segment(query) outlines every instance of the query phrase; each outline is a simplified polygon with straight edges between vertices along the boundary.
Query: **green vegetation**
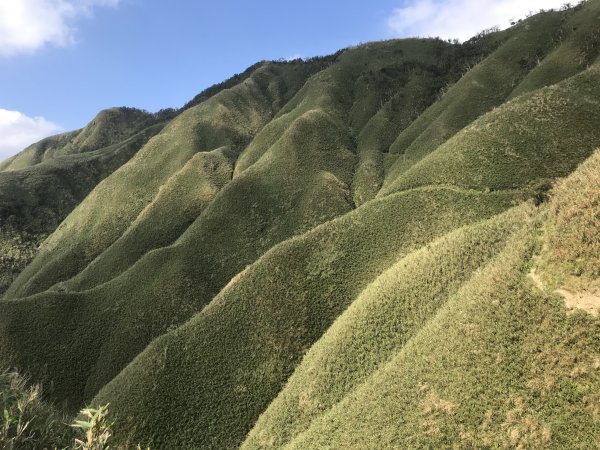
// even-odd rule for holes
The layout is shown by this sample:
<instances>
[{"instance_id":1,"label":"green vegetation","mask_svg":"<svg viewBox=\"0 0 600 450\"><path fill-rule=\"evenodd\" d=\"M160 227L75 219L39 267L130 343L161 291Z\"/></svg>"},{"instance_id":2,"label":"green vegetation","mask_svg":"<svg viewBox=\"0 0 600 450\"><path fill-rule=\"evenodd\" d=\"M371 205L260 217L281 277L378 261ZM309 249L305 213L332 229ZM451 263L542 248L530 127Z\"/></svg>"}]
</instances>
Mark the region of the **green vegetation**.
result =
<instances>
[{"instance_id":1,"label":"green vegetation","mask_svg":"<svg viewBox=\"0 0 600 450\"><path fill-rule=\"evenodd\" d=\"M597 146L600 135L600 130L597 126L600 116L599 102L600 86L597 82L600 71L600 64L596 64L582 73L560 83L519 97L487 114L463 130L413 166L388 185L386 193L426 185L446 184L479 190L526 189L536 189L550 182L552 178L565 176L590 155Z\"/></svg>"},{"instance_id":2,"label":"green vegetation","mask_svg":"<svg viewBox=\"0 0 600 450\"><path fill-rule=\"evenodd\" d=\"M0 447L5 450L107 450L112 447L113 423L109 421L108 404L97 408L85 407L74 419L61 414L57 408L45 401L41 384L30 385L27 378L12 370L6 370L0 373L0 409L2 413L2 425L0 429ZM131 448L130 442L123 446L118 446L119 449ZM136 449L141 450L141 446L137 445Z\"/></svg>"},{"instance_id":3,"label":"green vegetation","mask_svg":"<svg viewBox=\"0 0 600 450\"><path fill-rule=\"evenodd\" d=\"M161 408L161 414L150 417L142 424L137 424L139 432L152 447L181 447L220 448L234 446L241 441L260 413L276 395L304 354L369 282L398 258L456 227L495 214L508 206L513 196L498 194L481 195L443 189L437 191L412 191L369 203L353 212L275 247L231 281L212 302L189 322L156 340L110 383L100 393L96 401L103 403L109 398L113 407L126 417L138 417L141 412ZM211 435L196 433L187 423L174 420L184 412L191 423L212 429ZM150 397L142 394L152 389L158 395ZM124 430L134 425L123 421ZM177 429L174 433L167 432L166 427ZM209 410L203 407L208 401L212 406Z\"/></svg>"},{"instance_id":4,"label":"green vegetation","mask_svg":"<svg viewBox=\"0 0 600 450\"><path fill-rule=\"evenodd\" d=\"M155 121L152 115L136 109L123 107L105 110L101 112L85 127L81 130L47 138L29 147L0 165L0 171L14 171L33 166L60 156L95 151L121 142L153 124Z\"/></svg>"},{"instance_id":5,"label":"green vegetation","mask_svg":"<svg viewBox=\"0 0 600 450\"><path fill-rule=\"evenodd\" d=\"M536 290L527 276L536 247L538 229L548 219L545 211L541 209L539 219L522 221L524 227L514 233L500 253L462 285L406 343L392 350L382 365L361 364L358 375L369 369L372 374L363 378L340 399L340 387L345 383L333 381L330 391L319 391L319 383L313 384L315 372L327 379L327 372L320 372L313 364L326 365L319 370L335 370L336 359L322 353L320 343L313 347L280 396L258 423L245 444L265 447L279 436L295 436L285 448L369 448L374 435L380 447L391 448L400 445L417 448L595 448L600 442L600 424L598 420L599 360L598 319L581 312L568 315L558 296ZM586 163L558 189L555 195L558 200L574 194L573 189L595 192L591 201L598 202L598 175L589 176L589 168L598 161L598 153L592 162ZM323 340L323 346L336 339L352 339L343 329L345 316L354 317L360 310L349 309ZM284 421L302 405L314 406L312 410L300 410L304 416L320 414L308 427ZM596 233L595 225L583 221L576 224L579 234ZM338 403L325 411L322 400L331 402L331 392ZM314 377L299 386L293 382L310 374ZM269 425L277 423L275 438L267 431ZM379 341L380 334L371 334L370 346ZM382 316L392 324L397 316ZM426 285L410 293L422 293Z\"/></svg>"},{"instance_id":6,"label":"green vegetation","mask_svg":"<svg viewBox=\"0 0 600 450\"><path fill-rule=\"evenodd\" d=\"M138 442L152 448L459 448L584 449L600 447L600 246L600 72L598 24L600 1L592 0L574 7L537 14L504 31L487 30L463 44L435 39L407 39L365 44L312 60L262 62L203 92L179 110L167 109L154 114L123 108L104 111L84 129L42 141L0 166L0 290L8 289L0 302L0 364L21 369L48 389L42 394L8 371L2 378L7 413L4 442L28 436L18 430L34 430L39 448L127 448ZM84 405L75 428L67 425Z\"/></svg>"},{"instance_id":7,"label":"green vegetation","mask_svg":"<svg viewBox=\"0 0 600 450\"><path fill-rule=\"evenodd\" d=\"M576 288L600 287L600 221L600 181L598 177L600 170L600 151L596 151L594 155L578 168L574 174L558 183L550 207L550 217L547 221L544 231L541 269L548 278L553 278L552 284Z\"/></svg>"},{"instance_id":8,"label":"green vegetation","mask_svg":"<svg viewBox=\"0 0 600 450\"><path fill-rule=\"evenodd\" d=\"M0 429L0 445L4 450L47 449L63 449L73 439L75 434L66 422L66 417L60 414L58 410L42 400L42 391L40 385L29 386L27 380L16 372L6 370L0 373L0 407L2 411L2 425Z\"/></svg>"},{"instance_id":9,"label":"green vegetation","mask_svg":"<svg viewBox=\"0 0 600 450\"><path fill-rule=\"evenodd\" d=\"M0 232L0 294L4 293L18 275L35 256L39 245L43 239L44 235L32 235L24 231L20 232L14 231L10 226L5 226Z\"/></svg>"},{"instance_id":10,"label":"green vegetation","mask_svg":"<svg viewBox=\"0 0 600 450\"><path fill-rule=\"evenodd\" d=\"M502 250L511 234L518 229L531 213L520 208L484 222L461 228L400 259L365 288L306 355L282 391L256 424L244 444L245 448L279 448L307 429L311 422L323 414L364 381L396 352L409 342L474 273Z\"/></svg>"},{"instance_id":11,"label":"green vegetation","mask_svg":"<svg viewBox=\"0 0 600 450\"><path fill-rule=\"evenodd\" d=\"M126 122L119 127L115 124L116 119L128 120L128 115L112 110L101 114L82 131L74 141L87 145L85 153L59 154L50 152L51 143L61 143L64 136L48 139L31 147L10 160L10 167L0 173L0 246L2 250L0 257L0 294L4 292L16 277L32 259L41 241L55 230L58 225L71 211L99 182L128 160L143 145L164 126L158 123L135 133L135 128L147 124L134 122L127 128ZM92 144L99 146L110 143L109 136L120 136L113 128L130 129L132 135L117 143L93 150ZM34 163L30 159L32 152L45 159ZM24 166L17 170L16 164ZM143 113L134 113L135 117Z\"/></svg>"}]
</instances>

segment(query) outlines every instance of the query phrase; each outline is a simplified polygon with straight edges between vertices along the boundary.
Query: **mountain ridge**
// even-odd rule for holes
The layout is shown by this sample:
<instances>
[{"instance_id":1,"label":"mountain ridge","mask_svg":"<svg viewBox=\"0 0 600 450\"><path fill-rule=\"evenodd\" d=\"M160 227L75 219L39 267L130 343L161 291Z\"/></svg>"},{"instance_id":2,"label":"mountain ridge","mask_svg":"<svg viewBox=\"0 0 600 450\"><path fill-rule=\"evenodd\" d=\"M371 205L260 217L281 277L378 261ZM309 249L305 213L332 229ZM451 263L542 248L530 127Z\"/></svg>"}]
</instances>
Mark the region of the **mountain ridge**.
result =
<instances>
[{"instance_id":1,"label":"mountain ridge","mask_svg":"<svg viewBox=\"0 0 600 450\"><path fill-rule=\"evenodd\" d=\"M262 62L195 97L179 111L166 111L167 120L143 128L153 116L140 112L118 125L124 129L144 128L131 135L88 131L101 147L88 151L71 143L65 155L38 161L29 149L19 158L33 165L0 171L0 212L4 209L2 184L12 188L16 175L27 179L73 160L72 173L79 173L95 158L107 158L110 168L81 189L83 193L57 214L54 229L42 217L37 232L51 233L0 299L0 361L52 386L46 396L72 413L85 404L109 404L115 415L115 446L140 442L158 448L368 448L375 442L382 448L518 447L523 448L593 448L600 438L594 391L600 384L593 356L598 353L598 317L581 311L570 313L554 291L536 291L527 274L536 263L552 289L595 289L598 277L593 214L600 190L597 174L600 112L600 1L590 0L574 8L537 14L504 31L485 32L462 44L433 39L405 39L366 44L310 61ZM577 201L576 222L568 228L564 209L579 188L590 195ZM33 219L17 208L11 219L18 233ZM568 237L573 253L559 246L562 235ZM568 426L573 413L577 418L577 433ZM118 159L107 152L128 147ZM570 334L582 339L564 348ZM553 351L560 363L551 365Z\"/></svg>"}]
</instances>

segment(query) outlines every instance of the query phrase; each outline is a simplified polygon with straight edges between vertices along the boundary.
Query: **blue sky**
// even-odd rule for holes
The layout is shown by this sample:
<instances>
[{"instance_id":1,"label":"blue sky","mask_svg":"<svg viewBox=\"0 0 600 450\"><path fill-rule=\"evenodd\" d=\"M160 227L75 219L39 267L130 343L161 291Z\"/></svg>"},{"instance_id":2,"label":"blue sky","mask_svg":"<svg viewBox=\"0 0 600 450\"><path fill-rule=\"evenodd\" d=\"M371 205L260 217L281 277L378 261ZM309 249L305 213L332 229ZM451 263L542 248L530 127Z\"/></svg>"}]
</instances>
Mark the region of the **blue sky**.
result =
<instances>
[{"instance_id":1,"label":"blue sky","mask_svg":"<svg viewBox=\"0 0 600 450\"><path fill-rule=\"evenodd\" d=\"M0 160L46 135L83 126L100 110L107 107L126 105L154 111L164 107L179 107L203 89L236 73L259 60L328 54L344 47L362 42L414 35L467 38L479 30L494 25L507 26L509 18L520 18L528 11L559 6L563 0L382 0L376 2L359 0L305 0L298 2L267 0L245 1L141 0L0 0Z\"/></svg>"}]
</instances>

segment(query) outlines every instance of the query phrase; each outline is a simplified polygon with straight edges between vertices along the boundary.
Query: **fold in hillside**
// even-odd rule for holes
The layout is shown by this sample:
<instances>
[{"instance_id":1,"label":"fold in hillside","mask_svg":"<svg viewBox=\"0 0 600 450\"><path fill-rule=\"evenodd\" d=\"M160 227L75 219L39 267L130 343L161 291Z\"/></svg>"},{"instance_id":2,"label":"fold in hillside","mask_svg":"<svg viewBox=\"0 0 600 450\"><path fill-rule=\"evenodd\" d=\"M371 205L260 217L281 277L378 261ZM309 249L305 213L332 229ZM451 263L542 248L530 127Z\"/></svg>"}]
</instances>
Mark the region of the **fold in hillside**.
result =
<instances>
[{"instance_id":1,"label":"fold in hillside","mask_svg":"<svg viewBox=\"0 0 600 450\"><path fill-rule=\"evenodd\" d=\"M536 289L528 276L533 254L541 248L542 258L560 272L566 261L547 259L544 254L561 250L552 235L540 235L539 229L553 229L556 222L570 228L569 250L584 255L593 248L583 236L598 235L594 223L583 219L567 225L559 209L569 198L581 200L570 211L578 217L590 217L600 199L597 171L600 161L600 151L596 154L554 191L549 207L539 208L534 220L519 221L525 226L510 238L502 251L447 297L444 305L413 334L404 339L402 332L420 312L419 307L408 308L399 314L383 316L379 308L368 308L368 295L397 309L405 307L403 292L365 290L361 303L352 306L309 353L286 387L256 425L243 447L314 448L371 448L375 438L379 448L448 448L458 446L468 448L595 448L599 444L598 409L598 335L599 319L580 311L568 313L561 296ZM584 261L589 264L584 277L587 283L597 283L598 255L590 254ZM364 343L363 336L378 350L387 350L384 364L369 364L374 355ZM425 279L421 288L412 290L411 295L427 295L436 284ZM452 273L450 265L435 273L437 282ZM398 336L402 345L390 349L389 336ZM416 263L410 279L425 273ZM349 337L348 328L358 338Z\"/></svg>"},{"instance_id":2,"label":"fold in hillside","mask_svg":"<svg viewBox=\"0 0 600 450\"><path fill-rule=\"evenodd\" d=\"M382 42L349 49L329 59L262 64L237 83L180 113L127 163L98 185L45 242L36 258L18 278L0 303L0 360L54 386L50 396L73 411L85 402L110 403L116 418L116 441L135 440L158 448L315 447L368 447L367 437L389 447L408 445L439 448L458 441L470 446L573 444L561 423L574 408L593 402L593 375L579 387L560 374L556 414L545 409L539 373L550 362L530 357L546 338L552 351L563 345L555 331L584 333L590 319L567 319L555 298L531 291L524 275L535 247L534 232L540 217L532 205L515 206L532 198L541 205L553 180L568 174L600 145L599 64L592 52L578 59L559 56L587 48L600 2L594 1L572 10L539 14L504 32L483 35L463 45L423 39ZM580 413L586 435L593 435L593 414ZM581 343L587 375L592 344ZM445 363L451 362L448 384L443 384ZM578 352L566 351L565 362ZM471 69L460 78L464 63ZM521 316L511 321L511 309ZM549 441L547 429L558 437Z\"/></svg>"},{"instance_id":3,"label":"fold in hillside","mask_svg":"<svg viewBox=\"0 0 600 450\"><path fill-rule=\"evenodd\" d=\"M399 258L456 228L494 215L508 208L514 199L514 192L484 194L446 189L425 189L401 193L370 202L350 213L276 246L230 282L209 305L186 324L158 338L101 391L95 402L109 402L120 417L145 417L144 423L122 421L122 431L136 427L136 439L159 448L231 448L239 445L259 415L275 397L304 354L351 303L364 287Z\"/></svg>"},{"instance_id":4,"label":"fold in hillside","mask_svg":"<svg viewBox=\"0 0 600 450\"><path fill-rule=\"evenodd\" d=\"M441 99L430 107L399 135L389 149L385 180L380 196L395 190L391 184L408 169L479 117L515 97L558 82L580 73L596 60L599 54L600 35L597 30L597 17L600 12L600 3L593 1L568 10L537 15L504 32L492 34L489 38L500 47L488 57L471 67L457 83L449 87Z\"/></svg>"},{"instance_id":5,"label":"fold in hillside","mask_svg":"<svg viewBox=\"0 0 600 450\"><path fill-rule=\"evenodd\" d=\"M283 389L256 423L242 448L281 448L307 429L313 421L325 414L358 386L362 384L421 331L459 289L473 277L475 272L495 258L503 249L512 235L521 230L531 221L532 207L521 206L489 220L459 229L404 257L385 271L363 290L304 357Z\"/></svg>"},{"instance_id":6,"label":"fold in hillside","mask_svg":"<svg viewBox=\"0 0 600 450\"><path fill-rule=\"evenodd\" d=\"M310 73L303 64L266 64L241 83L180 114L124 166L94 190L45 243L39 256L25 271L7 294L10 299L54 286L51 290L11 303L11 308L29 308L31 304L54 305L58 309L52 314L42 307L44 324L52 316L60 316L46 332L54 335L55 350L44 348L45 356L37 355L43 347L35 336L23 336L16 353L10 363L50 375L55 385L54 396L75 406L90 398L154 338L179 325L203 308L234 275L277 243L353 209L350 187L356 162L354 142L347 112L356 100L348 94L357 77L373 68L398 65L398 48L408 60L422 54L433 61L440 50L440 41L414 41L377 44L372 66L362 64L374 55L360 48L309 80L266 129L260 126L274 113L273 106L290 97ZM191 180L214 170L224 172L204 202L198 196L200 187ZM218 143L227 144L226 158L212 165L208 150ZM13 311L4 318L15 326L25 318ZM256 130L258 134L237 161L236 155ZM226 173L235 161L235 177L229 182ZM209 165L198 166L193 160L206 160ZM371 114L377 111L377 102L372 99ZM58 355L69 347L67 355Z\"/></svg>"},{"instance_id":7,"label":"fold in hillside","mask_svg":"<svg viewBox=\"0 0 600 450\"><path fill-rule=\"evenodd\" d=\"M128 131L117 134L112 141L96 138L95 128L104 128L104 119L108 114L102 114L85 129L92 136L83 141L87 144L86 151L82 153L58 154L46 155L49 151L48 146L59 144L55 151L64 143L63 137L50 138L40 145L45 151L43 160L32 160L28 149L11 159L12 163L5 171L0 172L0 246L4 247L0 261L0 295L6 290L26 264L32 260L41 241L56 229L58 225L89 193L97 184L130 159L148 140L162 129L164 123L156 123L142 129L138 128L148 125L149 120L129 123L126 118L117 116L126 122L120 125ZM78 138L84 133L80 131ZM17 165L23 166L20 170Z\"/></svg>"}]
</instances>

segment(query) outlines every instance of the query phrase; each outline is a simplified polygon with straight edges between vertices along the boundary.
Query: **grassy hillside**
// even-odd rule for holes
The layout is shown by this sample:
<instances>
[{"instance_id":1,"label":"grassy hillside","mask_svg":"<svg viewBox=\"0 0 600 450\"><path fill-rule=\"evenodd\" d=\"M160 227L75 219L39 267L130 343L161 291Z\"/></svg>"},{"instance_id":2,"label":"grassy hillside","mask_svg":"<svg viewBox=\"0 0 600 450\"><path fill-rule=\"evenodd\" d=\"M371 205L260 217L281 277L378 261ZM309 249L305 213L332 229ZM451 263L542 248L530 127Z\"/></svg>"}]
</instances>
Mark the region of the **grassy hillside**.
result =
<instances>
[{"instance_id":1,"label":"grassy hillside","mask_svg":"<svg viewBox=\"0 0 600 450\"><path fill-rule=\"evenodd\" d=\"M581 311L569 315L560 296L536 289L527 275L536 246L537 222L514 234L503 251L462 286L414 336L395 350L389 358L331 408L311 423L309 427L294 438L286 448L319 448L326 445L335 448L370 448L373 435L382 449L402 445L417 448L448 448L458 446L468 448L596 448L600 442L600 424L598 420L598 392L600 380L598 373L598 319ZM542 209L541 221L555 220L554 209L564 198L582 190L593 193L593 201L598 201L598 177L585 176L586 169L597 163L597 153L594 161L587 164L557 191L548 217ZM312 382L304 382L304 397L310 406L313 397ZM579 233L596 233L592 224L579 222L576 226ZM312 360L308 356L305 361L308 371ZM257 430L254 441L264 436ZM285 430L289 422L276 430Z\"/></svg>"},{"instance_id":2,"label":"grassy hillside","mask_svg":"<svg viewBox=\"0 0 600 450\"><path fill-rule=\"evenodd\" d=\"M366 44L307 61L262 62L198 95L182 108L153 114L127 109L108 110L82 130L43 141L4 164L0 177L0 288L10 286L0 302L0 366L18 368L46 386L45 398L72 414L87 404L109 406L114 421L112 449L136 442L156 448L594 448L600 444L600 355L598 231L600 119L599 0L593 0L569 9L537 14L502 32L484 32L462 44L434 39L405 39Z\"/></svg>"},{"instance_id":3,"label":"grassy hillside","mask_svg":"<svg viewBox=\"0 0 600 450\"><path fill-rule=\"evenodd\" d=\"M271 95L282 95L276 91L271 94L268 90L273 72L286 69L277 67L264 67L254 76L232 89L223 91L194 107L186 110L169 123L165 129L146 144L127 165L122 167L96 188L86 200L67 219L41 250L40 255L7 292L8 296L22 296L42 291L59 281L65 280L76 274L117 239L145 207L152 201L161 185L182 168L189 158L199 151L208 151L227 145L238 147L249 140L273 113Z\"/></svg>"},{"instance_id":4,"label":"grassy hillside","mask_svg":"<svg viewBox=\"0 0 600 450\"><path fill-rule=\"evenodd\" d=\"M501 105L510 98L562 80L585 69L597 56L588 47L593 47L598 39L596 21L598 10L598 2L589 2L583 6L564 11L536 15L506 31L478 38L486 45L499 45L498 49L469 70L457 83L449 87L441 100L430 107L399 135L389 149L393 163L387 171L382 194L394 190L389 185L415 163L430 153L460 130L482 115ZM574 64L573 57L577 59Z\"/></svg>"},{"instance_id":5,"label":"grassy hillside","mask_svg":"<svg viewBox=\"0 0 600 450\"><path fill-rule=\"evenodd\" d=\"M600 64L595 64L584 72L555 85L519 97L490 112L463 130L413 166L388 185L385 192L392 192L424 185L447 184L475 189L522 189L528 185L535 188L554 178L567 175L596 148L600 134L597 124L600 119L600 110L598 106Z\"/></svg>"},{"instance_id":6,"label":"grassy hillside","mask_svg":"<svg viewBox=\"0 0 600 450\"><path fill-rule=\"evenodd\" d=\"M0 172L0 220L1 240L4 252L3 262L0 268L0 276L3 280L0 287L0 294L4 292L20 272L36 255L38 246L88 194L99 182L128 160L154 135L159 132L164 124L156 124L116 144L83 154L59 156L23 169Z\"/></svg>"},{"instance_id":7,"label":"grassy hillside","mask_svg":"<svg viewBox=\"0 0 600 450\"><path fill-rule=\"evenodd\" d=\"M36 255L38 247L45 236L42 234L32 234L25 232L16 231L11 227L5 225L0 233L0 294L6 291L16 277Z\"/></svg>"},{"instance_id":8,"label":"grassy hillside","mask_svg":"<svg viewBox=\"0 0 600 450\"><path fill-rule=\"evenodd\" d=\"M598 214L600 197L600 181L598 177L600 166L600 152L597 152L577 169L575 173L559 183L555 190L553 200L549 206L550 210L540 236L541 251L534 268L534 275L542 279L537 283L552 290L556 290L567 299L568 306L584 308L592 313L598 313L600 308L600 218Z\"/></svg>"},{"instance_id":9,"label":"grassy hillside","mask_svg":"<svg viewBox=\"0 0 600 450\"><path fill-rule=\"evenodd\" d=\"M157 340L100 393L98 402L108 401L126 417L135 417L143 411L153 411L160 403L166 406L159 414L146 414L146 423L139 424L139 440L152 442L156 447L227 448L239 444L259 414L275 396L302 356L367 284L398 257L455 227L496 213L509 205L512 196L496 194L482 196L442 189L438 192L418 191L397 195L373 204L369 203L354 212L276 247L230 282L209 306L188 323ZM207 429L203 434L196 433L181 422L172 433L166 429L175 425L173 419L184 411L194 411L189 420ZM157 396L142 395L150 389L155 391ZM202 404L213 404L209 411ZM124 423L125 429L134 424Z\"/></svg>"},{"instance_id":10,"label":"grassy hillside","mask_svg":"<svg viewBox=\"0 0 600 450\"><path fill-rule=\"evenodd\" d=\"M90 152L117 144L155 123L155 119L151 114L132 108L121 107L109 109L102 111L87 125L83 129L47 138L32 145L13 157L0 164L0 171L12 171L27 168L52 159L58 156Z\"/></svg>"},{"instance_id":11,"label":"grassy hillside","mask_svg":"<svg viewBox=\"0 0 600 450\"><path fill-rule=\"evenodd\" d=\"M520 227L527 214L520 208L489 220L461 228L401 258L369 284L353 301L305 356L286 386L261 417L244 443L244 448L279 448L307 429L312 421L323 414L364 381L420 330L477 270L502 250L511 234Z\"/></svg>"}]
</instances>

